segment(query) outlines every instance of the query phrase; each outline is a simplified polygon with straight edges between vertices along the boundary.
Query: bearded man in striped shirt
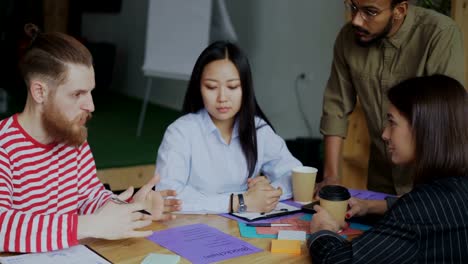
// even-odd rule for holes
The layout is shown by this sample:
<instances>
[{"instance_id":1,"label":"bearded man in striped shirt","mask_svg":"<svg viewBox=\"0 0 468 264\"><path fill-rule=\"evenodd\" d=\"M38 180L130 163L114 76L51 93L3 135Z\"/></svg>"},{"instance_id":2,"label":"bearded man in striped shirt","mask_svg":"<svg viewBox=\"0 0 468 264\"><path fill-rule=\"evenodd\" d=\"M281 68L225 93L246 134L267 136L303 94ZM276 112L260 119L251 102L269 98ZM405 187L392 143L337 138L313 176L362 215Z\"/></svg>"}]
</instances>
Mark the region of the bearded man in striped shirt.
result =
<instances>
[{"instance_id":1,"label":"bearded man in striped shirt","mask_svg":"<svg viewBox=\"0 0 468 264\"><path fill-rule=\"evenodd\" d=\"M147 226L154 220L167 220L175 217L169 213L180 208L178 200L163 199L167 196L176 196L175 192L171 190L156 192L151 189L160 180L157 175L136 193L129 204L118 204L111 201L114 195L105 189L97 177L94 160L88 143L86 123L90 118L94 108L91 92L95 85L91 54L82 44L72 37L59 33L40 33L35 25L27 24L24 29L32 41L20 63L20 70L28 89L27 101L23 112L0 121L0 252L43 252L65 248L78 244L80 238L91 237L109 239L149 236L153 231L139 231L138 228ZM116 198L128 201L132 196L134 188L130 188ZM144 209L152 214L146 215L138 211Z\"/></svg>"}]
</instances>

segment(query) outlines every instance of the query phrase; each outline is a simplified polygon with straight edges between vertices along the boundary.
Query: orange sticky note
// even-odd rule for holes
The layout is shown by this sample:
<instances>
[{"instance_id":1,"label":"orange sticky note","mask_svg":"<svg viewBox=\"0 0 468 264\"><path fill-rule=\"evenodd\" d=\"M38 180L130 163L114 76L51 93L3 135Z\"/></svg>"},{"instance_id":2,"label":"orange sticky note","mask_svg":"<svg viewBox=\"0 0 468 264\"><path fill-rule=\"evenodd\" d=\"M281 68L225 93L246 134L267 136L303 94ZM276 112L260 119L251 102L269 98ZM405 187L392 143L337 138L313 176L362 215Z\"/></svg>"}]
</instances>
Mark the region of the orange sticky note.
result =
<instances>
[{"instance_id":1,"label":"orange sticky note","mask_svg":"<svg viewBox=\"0 0 468 264\"><path fill-rule=\"evenodd\" d=\"M271 252L274 253L285 253L301 255L301 241L297 240L272 240L271 243Z\"/></svg>"}]
</instances>

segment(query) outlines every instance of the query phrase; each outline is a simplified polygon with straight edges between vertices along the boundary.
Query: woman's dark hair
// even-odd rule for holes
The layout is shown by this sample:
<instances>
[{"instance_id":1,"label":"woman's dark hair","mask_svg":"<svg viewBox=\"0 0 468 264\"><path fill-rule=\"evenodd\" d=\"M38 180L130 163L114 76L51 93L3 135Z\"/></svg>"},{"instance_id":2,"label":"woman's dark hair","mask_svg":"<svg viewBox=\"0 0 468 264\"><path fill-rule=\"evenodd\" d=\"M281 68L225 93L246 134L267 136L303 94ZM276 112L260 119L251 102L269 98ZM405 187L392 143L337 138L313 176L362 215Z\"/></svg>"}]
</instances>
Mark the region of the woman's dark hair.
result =
<instances>
[{"instance_id":1,"label":"woman's dark hair","mask_svg":"<svg viewBox=\"0 0 468 264\"><path fill-rule=\"evenodd\" d=\"M405 81L388 90L388 97L390 101L402 115L408 119L411 125L415 147L415 183L425 183L437 178L463 176L467 176L468 158L468 102L467 93L462 85L454 79L443 75L431 75L433 76L417 77Z\"/></svg>"},{"instance_id":2,"label":"woman's dark hair","mask_svg":"<svg viewBox=\"0 0 468 264\"><path fill-rule=\"evenodd\" d=\"M256 127L255 120L255 116L262 118L269 126L273 128L270 122L260 108L256 100L254 92L250 66L247 57L238 46L232 43L224 41L217 41L208 46L200 55L197 60L193 69L184 100L183 109L184 114L197 112L204 107L201 92L201 79L203 71L206 65L216 60L229 59L237 69L239 73L242 90L242 98L240 110L237 115L240 143L246 159L249 173L249 177L253 176L257 159L257 139L256 130L261 127Z\"/></svg>"}]
</instances>

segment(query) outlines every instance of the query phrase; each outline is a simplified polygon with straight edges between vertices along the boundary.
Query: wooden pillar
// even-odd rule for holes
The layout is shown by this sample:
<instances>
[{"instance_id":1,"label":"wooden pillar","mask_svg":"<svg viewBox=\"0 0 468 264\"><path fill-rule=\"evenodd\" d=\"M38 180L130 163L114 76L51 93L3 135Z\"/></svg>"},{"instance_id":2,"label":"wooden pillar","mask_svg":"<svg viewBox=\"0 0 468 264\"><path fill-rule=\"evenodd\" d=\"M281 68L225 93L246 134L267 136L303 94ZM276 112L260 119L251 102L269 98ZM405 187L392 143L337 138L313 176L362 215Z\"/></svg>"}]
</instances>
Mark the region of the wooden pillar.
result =
<instances>
[{"instance_id":1,"label":"wooden pillar","mask_svg":"<svg viewBox=\"0 0 468 264\"><path fill-rule=\"evenodd\" d=\"M348 130L347 136L344 142L342 158L341 184L349 188L358 189L367 189L367 184L368 164L370 148L370 139L366 119L359 100L353 112L349 117Z\"/></svg>"},{"instance_id":2,"label":"wooden pillar","mask_svg":"<svg viewBox=\"0 0 468 264\"><path fill-rule=\"evenodd\" d=\"M465 86L468 87L468 0L452 0L451 6L452 6L451 14L453 19L456 21L460 28L463 34L464 38L465 63Z\"/></svg>"},{"instance_id":3,"label":"wooden pillar","mask_svg":"<svg viewBox=\"0 0 468 264\"><path fill-rule=\"evenodd\" d=\"M44 32L58 32L67 33L68 26L69 4L69 0L43 0L44 25Z\"/></svg>"}]
</instances>

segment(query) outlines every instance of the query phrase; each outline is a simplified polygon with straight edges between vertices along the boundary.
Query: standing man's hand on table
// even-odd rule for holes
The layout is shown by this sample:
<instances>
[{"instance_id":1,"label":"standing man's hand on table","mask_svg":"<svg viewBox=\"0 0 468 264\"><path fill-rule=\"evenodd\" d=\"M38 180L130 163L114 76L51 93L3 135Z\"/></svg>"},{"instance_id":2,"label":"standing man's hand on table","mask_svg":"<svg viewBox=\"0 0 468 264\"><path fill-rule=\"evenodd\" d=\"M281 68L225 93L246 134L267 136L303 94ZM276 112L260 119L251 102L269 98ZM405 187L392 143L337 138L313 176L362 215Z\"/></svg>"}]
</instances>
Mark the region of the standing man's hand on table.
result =
<instances>
[{"instance_id":1,"label":"standing man's hand on table","mask_svg":"<svg viewBox=\"0 0 468 264\"><path fill-rule=\"evenodd\" d=\"M320 181L322 182L316 184L314 192L314 198L315 200L319 200L319 192L321 188L327 185L338 185L340 184L338 178L336 177L324 177L323 181Z\"/></svg>"},{"instance_id":2,"label":"standing man's hand on table","mask_svg":"<svg viewBox=\"0 0 468 264\"><path fill-rule=\"evenodd\" d=\"M335 185L340 183L339 178L339 167L343 142L343 138L336 136L324 136L324 151L325 156L323 177L323 181L317 184L316 185L314 198L319 199L318 194L321 188L326 185Z\"/></svg>"}]
</instances>

